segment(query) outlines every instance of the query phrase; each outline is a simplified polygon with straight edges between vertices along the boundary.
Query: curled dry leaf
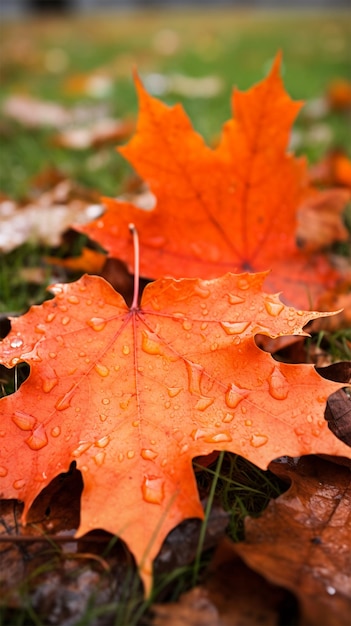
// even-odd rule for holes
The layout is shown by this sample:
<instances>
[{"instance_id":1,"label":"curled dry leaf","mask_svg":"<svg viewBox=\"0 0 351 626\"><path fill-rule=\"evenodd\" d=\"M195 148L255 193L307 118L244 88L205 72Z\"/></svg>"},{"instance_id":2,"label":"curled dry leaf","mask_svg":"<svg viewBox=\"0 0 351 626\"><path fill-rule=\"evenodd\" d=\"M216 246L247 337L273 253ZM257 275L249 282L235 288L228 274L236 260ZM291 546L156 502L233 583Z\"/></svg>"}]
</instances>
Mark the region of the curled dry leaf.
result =
<instances>
[{"instance_id":1,"label":"curled dry leaf","mask_svg":"<svg viewBox=\"0 0 351 626\"><path fill-rule=\"evenodd\" d=\"M145 287L140 307L129 309L122 297L100 277L85 276L75 283L53 286L54 298L30 309L24 316L12 320L12 330L0 345L0 362L9 368L22 361L30 363L30 375L17 392L0 400L2 444L0 454L1 493L7 498L17 498L25 502L24 521L35 498L48 483L75 459L84 481L78 537L95 528L102 528L123 538L135 555L146 589L150 590L152 563L166 535L186 517L203 517L191 463L194 457L211 453L215 449L236 452L263 469L277 456L317 453L351 456L351 450L330 432L324 419L324 409L328 395L340 388L340 384L322 379L312 366L279 363L256 347L254 334L263 333L275 337L284 334L304 335L303 326L311 319L324 314L296 310L283 304L277 295L267 295L262 290L263 274L231 275L207 281L196 279L161 279Z\"/></svg>"},{"instance_id":2,"label":"curled dry leaf","mask_svg":"<svg viewBox=\"0 0 351 626\"><path fill-rule=\"evenodd\" d=\"M317 626L324 624L331 626L348 626L351 607L351 578L350 574L351 526L350 503L351 494L350 468L314 456L296 460L282 459L281 463L275 462L270 464L270 470L282 478L292 482L290 489L276 500L272 500L266 510L259 519L247 518L245 526L246 541L234 545L234 550L243 558L247 565L262 575L273 584L284 586L297 596L302 614L302 623Z\"/></svg>"},{"instance_id":3,"label":"curled dry leaf","mask_svg":"<svg viewBox=\"0 0 351 626\"><path fill-rule=\"evenodd\" d=\"M245 94L235 90L232 101L234 117L224 125L218 147L214 150L206 146L203 140L193 129L181 106L168 107L149 95L136 77L136 83L139 99L139 115L136 132L129 143L120 150L150 187L157 200L156 207L147 213L130 203L105 198L106 212L96 222L78 228L103 245L109 254L125 261L131 270L133 262L133 249L128 232L128 223L134 223L140 234L142 252L141 274L149 279L163 276L215 278L229 271L272 271L266 282L271 291L283 291L286 301L302 308L316 307L318 298L325 289L334 287L339 275L325 256L302 251L297 247L295 238L298 206L307 183L305 162L286 153L292 123L302 105L292 101L284 89L279 72L280 60L278 56L268 77Z\"/></svg>"}]
</instances>

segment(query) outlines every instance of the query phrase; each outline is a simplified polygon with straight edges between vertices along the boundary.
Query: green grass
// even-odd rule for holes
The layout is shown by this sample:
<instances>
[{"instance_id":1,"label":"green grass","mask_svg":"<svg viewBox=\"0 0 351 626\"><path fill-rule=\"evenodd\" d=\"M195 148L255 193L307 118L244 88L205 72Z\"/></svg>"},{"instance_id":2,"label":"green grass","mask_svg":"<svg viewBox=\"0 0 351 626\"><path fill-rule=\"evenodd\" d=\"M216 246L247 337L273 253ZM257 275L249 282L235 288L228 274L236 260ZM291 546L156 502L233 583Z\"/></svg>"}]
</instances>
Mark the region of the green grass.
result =
<instances>
[{"instance_id":1,"label":"green grass","mask_svg":"<svg viewBox=\"0 0 351 626\"><path fill-rule=\"evenodd\" d=\"M180 73L191 76L219 76L223 82L223 91L211 100L169 94L161 99L171 104L181 101L198 131L210 142L216 139L224 121L230 117L230 95L234 84L244 90L265 76L278 49L283 50L285 86L294 99L311 99L324 95L332 78L349 76L351 28L344 14L302 13L279 14L230 11L176 12L168 13L160 11L156 13L122 14L117 17L77 18L67 21L52 20L48 23L31 20L3 25L1 101L11 93L21 93L70 105L97 103L95 98L67 93L67 81L72 75L92 72L101 68L114 77L113 89L104 100L110 107L112 114L122 117L136 115L137 105L131 74L134 65L143 78L150 73ZM0 190L12 197L21 198L30 193L33 177L52 165L69 177L97 190L103 195L115 195L119 193L130 169L112 146L78 152L62 149L52 144L51 131L24 128L2 116L0 120L1 150ZM200 494L210 497L206 514L215 500L229 513L228 534L235 541L243 539L244 516L261 514L271 497L276 497L285 487L271 473L261 471L239 457L225 453L213 465L196 472ZM124 587L117 592L118 599L97 606L94 596L75 626L94 626L98 622L119 626L150 625L150 607L154 601L176 600L182 592L204 576L210 556L202 544L208 515L201 530L195 562L156 576L154 592L149 602L141 599L138 579L133 568L129 568ZM44 247L28 243L2 257L0 269L0 313L17 314L50 296L44 289L53 279L52 271L47 268L41 285L27 282L20 275L21 268L43 266L42 257L52 252ZM0 611L0 624L15 626L44 626L43 618L31 605L31 591L44 574L39 567L29 580L23 580L22 608L5 608ZM350 358L350 337L346 330L330 335L324 333L310 341L326 345L334 359ZM323 156L326 145L308 140L309 122L301 116L296 125L305 139L301 151L314 161ZM28 376L28 367L22 366L14 370L0 371L0 383L4 393L11 393ZM345 130L345 118L331 113L324 121L332 131L332 143L349 148ZM169 30L177 46L174 54L161 54L157 45L164 30ZM61 72L48 71L48 63L53 50L67 62ZM54 547L48 557L48 566L56 567L66 557ZM103 156L103 165L93 168L90 161L99 151ZM113 539L99 556L109 561ZM78 566L71 576L76 576L88 566ZM62 256L68 251L62 247L54 253Z\"/></svg>"}]
</instances>

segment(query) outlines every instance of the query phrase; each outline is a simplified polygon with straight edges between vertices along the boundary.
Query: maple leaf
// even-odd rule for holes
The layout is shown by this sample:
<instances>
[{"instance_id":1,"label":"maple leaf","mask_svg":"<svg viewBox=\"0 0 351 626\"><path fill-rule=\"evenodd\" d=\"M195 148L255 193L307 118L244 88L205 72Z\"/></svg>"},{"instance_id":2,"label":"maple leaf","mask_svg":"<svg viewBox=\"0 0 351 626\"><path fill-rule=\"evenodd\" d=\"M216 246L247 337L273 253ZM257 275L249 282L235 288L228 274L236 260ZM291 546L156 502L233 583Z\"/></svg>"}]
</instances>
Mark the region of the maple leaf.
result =
<instances>
[{"instance_id":1,"label":"maple leaf","mask_svg":"<svg viewBox=\"0 0 351 626\"><path fill-rule=\"evenodd\" d=\"M181 106L168 107L147 93L137 77L135 81L139 97L139 116L136 133L128 144L120 150L150 187L157 200L154 210L144 211L130 203L104 198L107 211L96 221L77 228L104 246L108 253L123 260L132 269L133 249L128 233L128 223L134 223L138 229L142 249L141 274L149 278L158 278L162 276L212 278L231 272L273 270L266 281L270 291L283 291L286 302L302 308L312 308L323 291L334 286L338 276L325 257L298 249L295 237L298 204L307 181L305 162L286 153L292 123L302 104L292 101L284 89L279 73L280 59L278 54L269 76L246 93L234 90L233 99L234 118L225 124L218 148L210 149L195 131Z\"/></svg>"},{"instance_id":2,"label":"maple leaf","mask_svg":"<svg viewBox=\"0 0 351 626\"><path fill-rule=\"evenodd\" d=\"M78 537L95 528L102 528L124 538L136 558L147 590L151 587L151 564L166 535L185 518L203 516L191 463L194 457L225 449L239 454L264 469L272 459L284 454L294 456L317 452L351 457L351 450L331 433L323 416L327 396L340 388L341 384L322 379L311 365L289 365L277 362L255 345L254 334L261 333L275 337L286 334L304 335L303 326L312 319L326 314L298 311L283 304L277 295L266 295L261 288L266 274L248 274L230 275L211 280L163 278L146 286L140 306L129 309L122 297L101 277L85 276L75 283L53 286L54 298L32 308L22 317L12 319L12 329L0 346L0 361L9 368L24 360L30 365L30 375L17 391L0 401L2 444L0 454L1 495L5 498L17 498L25 502L23 522L36 496L58 474L68 469L72 461L76 461L84 481Z\"/></svg>"}]
</instances>

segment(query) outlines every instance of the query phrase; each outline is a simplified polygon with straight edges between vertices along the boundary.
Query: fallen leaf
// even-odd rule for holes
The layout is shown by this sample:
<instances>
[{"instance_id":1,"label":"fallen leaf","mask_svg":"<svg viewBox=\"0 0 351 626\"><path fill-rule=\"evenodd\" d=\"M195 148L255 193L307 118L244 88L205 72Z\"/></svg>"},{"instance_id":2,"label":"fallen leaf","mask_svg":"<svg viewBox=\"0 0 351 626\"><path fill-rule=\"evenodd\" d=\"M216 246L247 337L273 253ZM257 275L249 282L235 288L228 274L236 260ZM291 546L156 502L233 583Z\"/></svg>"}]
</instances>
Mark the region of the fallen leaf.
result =
<instances>
[{"instance_id":1,"label":"fallen leaf","mask_svg":"<svg viewBox=\"0 0 351 626\"><path fill-rule=\"evenodd\" d=\"M161 279L146 286L140 307L129 309L120 295L101 277L85 276L75 283L52 286L54 298L32 308L22 317L12 319L12 330L0 345L0 361L9 368L25 360L30 366L30 375L17 392L0 400L2 421L1 478L3 497L25 501L23 522L35 497L58 473L67 470L73 459L82 473L84 485L78 537L95 528L101 528L123 538L137 559L146 590L150 589L152 563L168 533L186 517L203 517L191 463L193 458L219 450L234 451L263 469L277 456L317 453L351 456L351 450L330 432L324 419L324 407L328 395L340 388L340 384L320 378L313 366L280 364L256 346L253 335L260 333L275 337L284 334L304 335L303 327L309 320L325 314L298 311L284 305L277 296L261 292L265 273L232 275L208 281L197 279Z\"/></svg>"},{"instance_id":2,"label":"fallen leaf","mask_svg":"<svg viewBox=\"0 0 351 626\"><path fill-rule=\"evenodd\" d=\"M308 196L299 207L298 214L297 239L300 247L307 251L315 251L325 248L335 242L347 241L351 235L342 220L342 215L347 202L351 199L350 193L346 190L335 188L321 191L316 191Z\"/></svg>"},{"instance_id":3,"label":"fallen leaf","mask_svg":"<svg viewBox=\"0 0 351 626\"><path fill-rule=\"evenodd\" d=\"M56 265L72 271L80 271L93 274L100 274L101 271L106 261L106 255L95 250L85 247L83 247L81 254L76 257L71 257L62 259L57 257L45 257L44 259L46 263Z\"/></svg>"},{"instance_id":4,"label":"fallen leaf","mask_svg":"<svg viewBox=\"0 0 351 626\"><path fill-rule=\"evenodd\" d=\"M326 417L330 430L340 439L348 445L351 446L351 398L346 394L344 390L339 390L332 394L328 399L326 411ZM350 370L349 372L349 382L351 383ZM349 363L349 368L351 367Z\"/></svg>"},{"instance_id":5,"label":"fallen leaf","mask_svg":"<svg viewBox=\"0 0 351 626\"><path fill-rule=\"evenodd\" d=\"M295 239L298 206L307 182L305 162L286 153L292 123L302 105L293 102L285 91L279 73L280 60L278 56L268 77L245 94L235 90L233 96L234 119L224 125L223 133L217 149L211 150L194 130L180 105L170 108L148 95L137 77L136 81L140 110L136 133L128 144L120 150L150 187L157 200L154 210L145 212L128 203L105 198L106 212L95 222L77 228L97 241L113 256L121 259L132 269L133 249L128 232L128 223L134 223L138 229L142 251L141 272L144 277L155 278L163 276L213 278L229 271L250 271L273 270L266 281L271 291L282 291L287 302L303 308L315 307L319 296L325 289L334 287L339 275L324 256L298 250Z\"/></svg>"},{"instance_id":6,"label":"fallen leaf","mask_svg":"<svg viewBox=\"0 0 351 626\"><path fill-rule=\"evenodd\" d=\"M324 624L331 626L348 626L351 608L350 543L351 532L350 499L350 468L314 456L300 459L285 459L270 464L270 469L281 478L292 482L290 489L271 503L259 519L247 518L245 526L246 541L234 545L235 551L244 559L245 563L272 583L285 587L296 595L300 605L302 623L317 626Z\"/></svg>"},{"instance_id":7,"label":"fallen leaf","mask_svg":"<svg viewBox=\"0 0 351 626\"><path fill-rule=\"evenodd\" d=\"M135 125L131 121L114 119L105 117L84 126L77 126L65 128L55 135L53 139L56 144L62 147L77 150L84 150L90 148L98 147L106 143L121 141L130 135Z\"/></svg>"},{"instance_id":8,"label":"fallen leaf","mask_svg":"<svg viewBox=\"0 0 351 626\"><path fill-rule=\"evenodd\" d=\"M165 604L153 604L152 610L155 615L152 626L220 626L276 626L283 623L288 616L281 608L289 606L291 611L291 601L287 592L281 588L271 585L263 578L248 568L238 557L233 549L233 543L224 538L219 545L211 562L206 577L205 583L181 595L178 601Z\"/></svg>"},{"instance_id":9,"label":"fallen leaf","mask_svg":"<svg viewBox=\"0 0 351 626\"><path fill-rule=\"evenodd\" d=\"M62 180L52 188L23 206L13 200L6 198L0 202L0 251L6 253L29 241L55 246L59 246L63 234L70 226L73 219L83 223L100 214L102 208L95 200L96 194L91 193L91 202L85 196L84 192L70 180Z\"/></svg>"},{"instance_id":10,"label":"fallen leaf","mask_svg":"<svg viewBox=\"0 0 351 626\"><path fill-rule=\"evenodd\" d=\"M351 81L343 78L337 78L332 80L328 86L327 93L327 99L330 109L336 111L347 111L351 110Z\"/></svg>"},{"instance_id":11,"label":"fallen leaf","mask_svg":"<svg viewBox=\"0 0 351 626\"><path fill-rule=\"evenodd\" d=\"M309 168L309 177L312 183L330 186L341 186L351 188L351 161L342 149L334 149L329 151L323 159Z\"/></svg>"}]
</instances>

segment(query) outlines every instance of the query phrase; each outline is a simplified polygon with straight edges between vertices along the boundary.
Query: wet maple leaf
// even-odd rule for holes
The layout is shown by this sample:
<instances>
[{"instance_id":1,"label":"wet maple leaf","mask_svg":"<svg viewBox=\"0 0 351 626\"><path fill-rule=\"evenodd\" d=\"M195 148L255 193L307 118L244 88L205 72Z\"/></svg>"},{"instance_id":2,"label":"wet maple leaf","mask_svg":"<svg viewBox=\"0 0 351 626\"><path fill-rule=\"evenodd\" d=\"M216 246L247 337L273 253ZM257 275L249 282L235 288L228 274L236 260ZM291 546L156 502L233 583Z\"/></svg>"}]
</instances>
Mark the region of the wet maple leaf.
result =
<instances>
[{"instance_id":1,"label":"wet maple leaf","mask_svg":"<svg viewBox=\"0 0 351 626\"><path fill-rule=\"evenodd\" d=\"M181 106L168 107L147 93L137 77L136 84L139 97L139 116L136 133L128 144L120 150L150 187L156 198L156 207L147 212L129 203L105 198L106 212L99 219L87 225L77 227L105 247L109 254L125 261L131 270L133 250L128 233L128 223L133 222L139 231L142 251L141 274L149 278L158 278L162 276L212 278L231 272L272 270L267 282L271 291L283 291L285 301L301 308L315 308L319 293L335 285L338 275L323 255L299 250L295 238L298 203L307 180L305 162L288 154L287 147L292 123L302 104L293 102L285 90L279 73L280 59L278 54L269 76L246 93L233 92L233 108L235 117L224 125L221 139L216 149L210 149L195 131Z\"/></svg>"},{"instance_id":2,"label":"wet maple leaf","mask_svg":"<svg viewBox=\"0 0 351 626\"><path fill-rule=\"evenodd\" d=\"M25 502L24 518L37 495L57 474L68 469L71 462L76 461L84 481L79 536L94 528L102 528L118 535L126 541L137 560L145 585L149 590L152 562L168 532L185 518L203 516L191 463L194 457L223 449L236 452L264 469L272 459L284 454L293 456L310 453L323 453L351 456L351 450L331 433L323 416L327 397L342 385L321 378L312 366L279 363L255 345L254 334L263 333L273 337L293 333L304 336L303 326L310 320L326 314L298 311L282 304L278 295L266 295L261 288L266 274L248 274L230 275L211 280L163 278L146 286L140 306L129 309L122 297L103 278L85 276L75 283L51 287L56 297L30 309L23 317L12 319L12 330L0 345L0 361L9 368L24 360L30 364L30 376L16 392L0 400L2 446L0 453L0 492L4 498L17 498Z\"/></svg>"}]
</instances>

